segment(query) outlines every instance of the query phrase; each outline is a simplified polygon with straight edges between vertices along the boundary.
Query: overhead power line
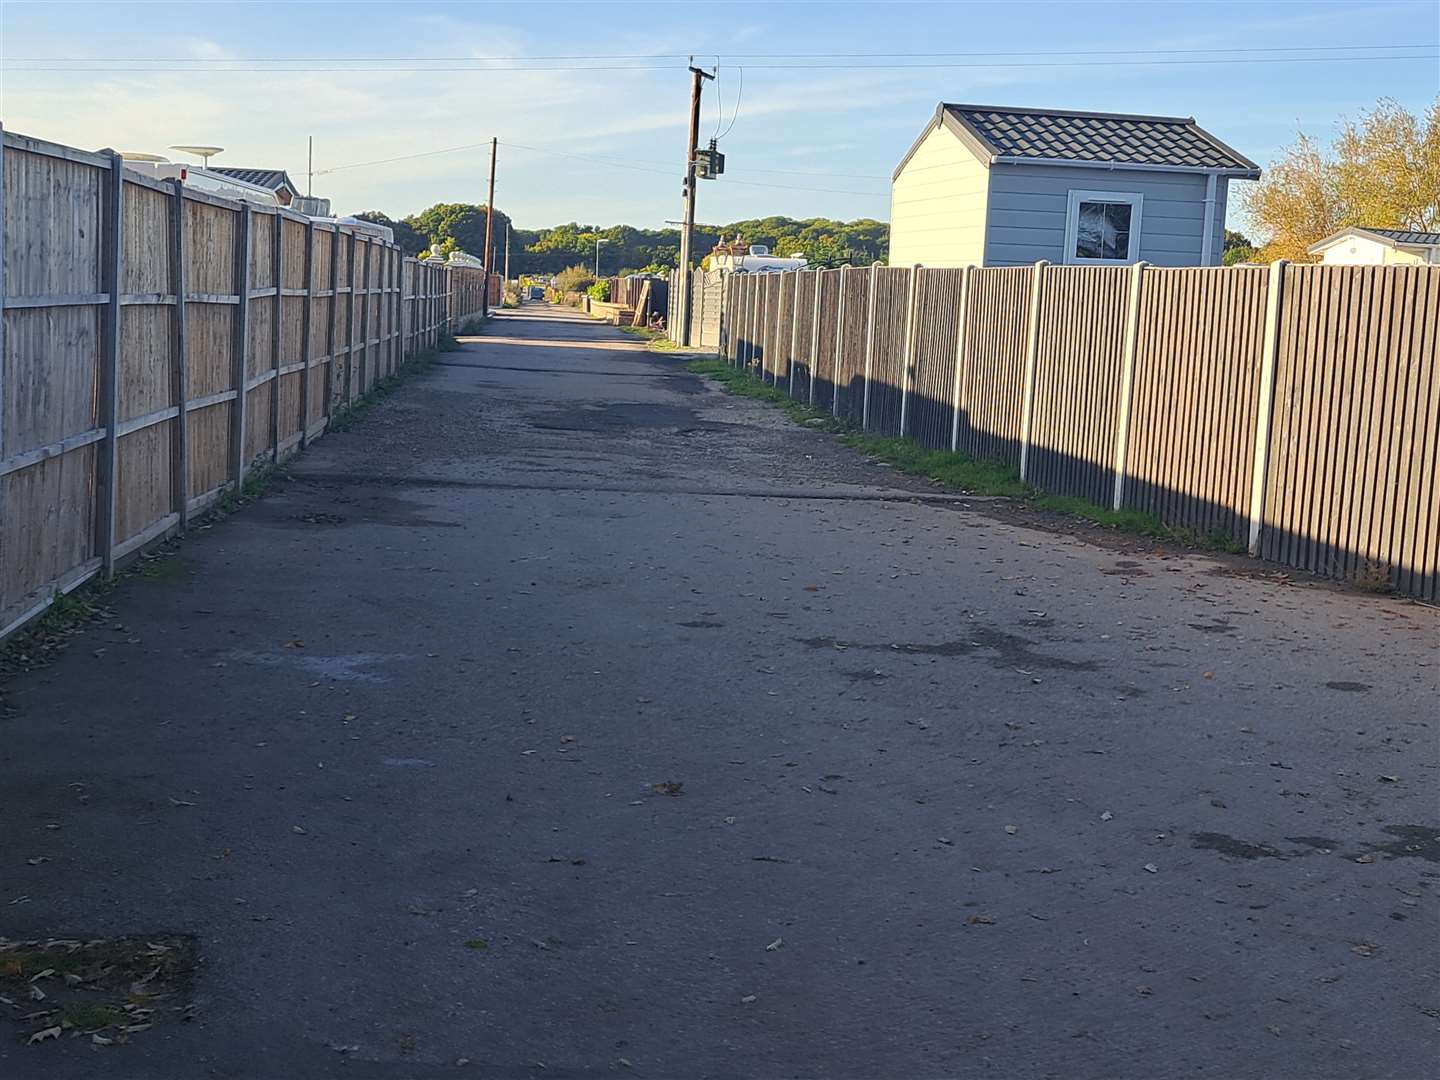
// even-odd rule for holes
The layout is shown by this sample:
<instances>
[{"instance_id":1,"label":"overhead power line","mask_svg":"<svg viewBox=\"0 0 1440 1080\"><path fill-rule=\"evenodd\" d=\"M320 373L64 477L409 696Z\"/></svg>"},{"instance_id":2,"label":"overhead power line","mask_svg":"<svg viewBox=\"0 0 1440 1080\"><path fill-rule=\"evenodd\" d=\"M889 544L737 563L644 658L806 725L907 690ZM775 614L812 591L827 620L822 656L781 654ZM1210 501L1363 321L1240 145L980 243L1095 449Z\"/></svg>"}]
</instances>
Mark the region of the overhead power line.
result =
<instances>
[{"instance_id":1,"label":"overhead power line","mask_svg":"<svg viewBox=\"0 0 1440 1080\"><path fill-rule=\"evenodd\" d=\"M1298 46L1275 46L1077 50L1022 50L1003 52L992 49L977 51L907 52L774 52L713 54L718 64L721 60L914 58L923 59L1015 56L1041 57L1129 55L1140 53L1156 55L1248 54L1294 52L1331 52L1389 50L1438 47L1440 42L1422 43L1411 41L1397 44ZM697 53L652 53L630 54L605 53L601 54L551 54L472 56L351 56L219 57L153 56L129 57L3 56L0 61L71 62L178 62L200 64L354 62L482 62L685 59Z\"/></svg>"},{"instance_id":2,"label":"overhead power line","mask_svg":"<svg viewBox=\"0 0 1440 1080\"><path fill-rule=\"evenodd\" d=\"M356 57L317 58L303 63L307 66L268 66L282 64L297 65L295 60L247 61L177 59L164 62L164 66L107 66L119 62L110 58L55 60L13 57L0 59L0 63L16 65L11 72L181 73L206 70L211 75L230 73L299 73L322 74L390 72L439 73L496 73L560 71L674 71L675 63L535 63L533 58L514 58L507 60L466 59L460 67L455 59L423 63ZM842 62L805 62L828 59L820 54L779 63L747 62L744 66L762 70L874 70L893 71L938 69L957 70L1057 69L1066 68L1271 65L1323 63L1354 63L1434 60L1440 57L1440 51L1399 53L1389 52L1360 55L1336 55L1348 47L1332 47L1323 55L1287 56L1232 55L1203 58L1166 56L1137 58L1134 52L1117 53L1112 59L1025 59L976 61L914 57L917 62L866 62L879 53ZM1406 48L1437 50L1440 46L1412 44ZM1048 55L1057 56L1096 56L1094 52ZM154 60L134 60L131 65L159 63ZM241 63L267 66L234 66ZM308 66L320 63L339 66Z\"/></svg>"}]
</instances>

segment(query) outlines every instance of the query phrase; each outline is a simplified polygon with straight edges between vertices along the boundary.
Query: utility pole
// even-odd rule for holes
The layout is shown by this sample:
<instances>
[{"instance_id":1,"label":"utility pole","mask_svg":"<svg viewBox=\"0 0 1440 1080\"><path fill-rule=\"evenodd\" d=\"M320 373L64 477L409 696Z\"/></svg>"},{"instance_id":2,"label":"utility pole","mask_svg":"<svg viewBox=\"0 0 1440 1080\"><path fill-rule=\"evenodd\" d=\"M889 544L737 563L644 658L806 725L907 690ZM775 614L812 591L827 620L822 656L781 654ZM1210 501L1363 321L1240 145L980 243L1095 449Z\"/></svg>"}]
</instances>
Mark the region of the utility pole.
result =
<instances>
[{"instance_id":1,"label":"utility pole","mask_svg":"<svg viewBox=\"0 0 1440 1080\"><path fill-rule=\"evenodd\" d=\"M485 281L482 293L482 318L488 317L490 285L490 278L493 267L493 253L492 242L495 199L496 156L498 145L498 138L492 138L492 145L486 222L484 262Z\"/></svg>"},{"instance_id":2,"label":"utility pole","mask_svg":"<svg viewBox=\"0 0 1440 1080\"><path fill-rule=\"evenodd\" d=\"M678 342L683 346L688 346L691 302L691 270L693 234L695 210L696 157L698 145L702 88L704 79L714 79L713 75L692 65L689 69L692 74L691 109L688 135L684 195L685 208L680 247L680 296L676 311L680 322Z\"/></svg>"},{"instance_id":3,"label":"utility pole","mask_svg":"<svg viewBox=\"0 0 1440 1080\"><path fill-rule=\"evenodd\" d=\"M308 139L307 189L307 197L313 196L313 134Z\"/></svg>"},{"instance_id":4,"label":"utility pole","mask_svg":"<svg viewBox=\"0 0 1440 1080\"><path fill-rule=\"evenodd\" d=\"M507 284L510 279L509 269L510 259L510 243L511 229L510 224L507 220L505 235L504 273L504 280Z\"/></svg>"}]
</instances>

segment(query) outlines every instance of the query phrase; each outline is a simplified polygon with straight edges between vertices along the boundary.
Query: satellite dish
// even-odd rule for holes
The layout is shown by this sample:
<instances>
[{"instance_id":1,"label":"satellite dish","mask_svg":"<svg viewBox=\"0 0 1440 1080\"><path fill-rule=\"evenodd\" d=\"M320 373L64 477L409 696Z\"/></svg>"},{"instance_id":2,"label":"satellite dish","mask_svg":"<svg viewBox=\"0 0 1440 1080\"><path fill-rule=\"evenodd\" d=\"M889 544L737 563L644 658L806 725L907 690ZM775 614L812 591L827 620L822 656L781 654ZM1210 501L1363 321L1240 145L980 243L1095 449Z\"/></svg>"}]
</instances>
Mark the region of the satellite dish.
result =
<instances>
[{"instance_id":1,"label":"satellite dish","mask_svg":"<svg viewBox=\"0 0 1440 1080\"><path fill-rule=\"evenodd\" d=\"M202 167L207 166L210 158L222 152L224 148L219 146L197 145L171 145L169 149L193 154L199 156L202 160Z\"/></svg>"},{"instance_id":2,"label":"satellite dish","mask_svg":"<svg viewBox=\"0 0 1440 1080\"><path fill-rule=\"evenodd\" d=\"M154 154L140 152L122 151L121 156L124 161L133 162L156 163L168 163L168 159L163 156Z\"/></svg>"}]
</instances>

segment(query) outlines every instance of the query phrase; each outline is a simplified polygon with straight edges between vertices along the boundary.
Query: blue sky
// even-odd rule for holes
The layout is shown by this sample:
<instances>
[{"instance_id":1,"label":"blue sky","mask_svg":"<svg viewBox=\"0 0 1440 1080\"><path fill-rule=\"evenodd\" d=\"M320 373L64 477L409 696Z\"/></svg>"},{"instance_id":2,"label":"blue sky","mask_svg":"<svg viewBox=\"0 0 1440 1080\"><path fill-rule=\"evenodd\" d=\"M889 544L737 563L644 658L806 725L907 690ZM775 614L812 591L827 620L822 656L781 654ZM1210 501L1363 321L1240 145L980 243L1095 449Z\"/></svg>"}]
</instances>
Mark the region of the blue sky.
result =
<instances>
[{"instance_id":1,"label":"blue sky","mask_svg":"<svg viewBox=\"0 0 1440 1080\"><path fill-rule=\"evenodd\" d=\"M1279 2L1008 3L596 2L74 3L50 1L0 5L4 60L0 115L8 129L72 145L164 153L171 143L203 142L227 147L217 165L284 167L304 186L307 135L316 141L315 194L331 195L341 213L380 208L397 217L440 201L484 201L488 154L477 148L355 168L344 166L502 139L496 204L526 228L570 221L656 225L679 214L689 83L684 53L721 68L718 83L707 86L702 136L735 122L720 146L729 159L725 179L700 185L699 219L712 222L771 215L886 218L891 171L940 100L1187 115L1263 165L1302 129L1322 138L1385 95L1419 112L1440 93L1440 5L1433 0L1350 3ZM1259 63L1254 52L1220 54L1194 50L1294 50L1373 45L1430 55L1430 59ZM524 57L462 71L466 57ZM1151 66L1115 64L1126 57L1183 61ZM76 66L69 58L89 58L90 73L37 69ZM1248 58L1243 63L1194 63L1227 55Z\"/></svg>"}]
</instances>

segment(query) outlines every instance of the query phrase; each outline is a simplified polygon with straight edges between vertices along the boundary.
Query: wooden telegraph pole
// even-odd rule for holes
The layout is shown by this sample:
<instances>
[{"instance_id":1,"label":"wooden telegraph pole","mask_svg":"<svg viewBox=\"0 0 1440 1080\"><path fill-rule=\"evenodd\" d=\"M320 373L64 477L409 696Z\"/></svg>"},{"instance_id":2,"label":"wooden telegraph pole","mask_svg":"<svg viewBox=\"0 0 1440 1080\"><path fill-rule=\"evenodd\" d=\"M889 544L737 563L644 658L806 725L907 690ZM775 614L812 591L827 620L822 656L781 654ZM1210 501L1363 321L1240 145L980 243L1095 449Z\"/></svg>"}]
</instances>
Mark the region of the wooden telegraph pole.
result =
<instances>
[{"instance_id":1,"label":"wooden telegraph pole","mask_svg":"<svg viewBox=\"0 0 1440 1080\"><path fill-rule=\"evenodd\" d=\"M685 208L679 259L679 277L680 295L676 313L680 321L678 341L682 346L690 345L691 277L692 249L695 212L696 159L698 144L701 100L703 81L715 76L691 65L692 81L691 108L687 149L686 177L684 191Z\"/></svg>"},{"instance_id":2,"label":"wooden telegraph pole","mask_svg":"<svg viewBox=\"0 0 1440 1080\"><path fill-rule=\"evenodd\" d=\"M493 271L492 244L495 194L496 156L499 138L492 138L492 146L485 234L484 269L485 278L482 290L482 318L488 317L490 285L490 278Z\"/></svg>"}]
</instances>

